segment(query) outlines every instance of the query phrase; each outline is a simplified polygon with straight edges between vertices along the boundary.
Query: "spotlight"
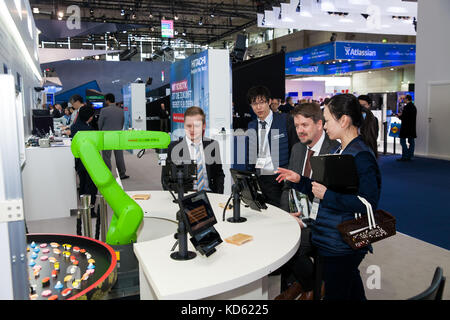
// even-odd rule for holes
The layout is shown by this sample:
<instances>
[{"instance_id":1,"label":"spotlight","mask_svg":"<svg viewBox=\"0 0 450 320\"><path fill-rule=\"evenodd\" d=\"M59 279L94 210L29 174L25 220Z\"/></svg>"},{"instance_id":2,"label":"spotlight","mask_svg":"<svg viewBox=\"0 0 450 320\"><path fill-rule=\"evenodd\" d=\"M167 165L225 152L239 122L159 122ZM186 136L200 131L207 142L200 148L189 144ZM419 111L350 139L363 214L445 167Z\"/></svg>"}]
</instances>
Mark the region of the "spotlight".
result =
<instances>
[{"instance_id":1,"label":"spotlight","mask_svg":"<svg viewBox=\"0 0 450 320\"><path fill-rule=\"evenodd\" d=\"M94 11L91 7L90 11L90 15L94 15Z\"/></svg>"},{"instance_id":2,"label":"spotlight","mask_svg":"<svg viewBox=\"0 0 450 320\"><path fill-rule=\"evenodd\" d=\"M177 14L174 15L174 20L178 20L179 18Z\"/></svg>"},{"instance_id":3,"label":"spotlight","mask_svg":"<svg viewBox=\"0 0 450 320\"><path fill-rule=\"evenodd\" d=\"M124 16L125 14L125 10L123 9L121 9L121 16Z\"/></svg>"},{"instance_id":4,"label":"spotlight","mask_svg":"<svg viewBox=\"0 0 450 320\"><path fill-rule=\"evenodd\" d=\"M184 29L182 35L185 36L186 36L186 29Z\"/></svg>"},{"instance_id":5,"label":"spotlight","mask_svg":"<svg viewBox=\"0 0 450 320\"><path fill-rule=\"evenodd\" d=\"M200 17L200 19L198 23L200 26L203 25L203 17Z\"/></svg>"},{"instance_id":6,"label":"spotlight","mask_svg":"<svg viewBox=\"0 0 450 320\"><path fill-rule=\"evenodd\" d=\"M149 13L149 17L150 19L154 17L153 16L152 13Z\"/></svg>"},{"instance_id":7,"label":"spotlight","mask_svg":"<svg viewBox=\"0 0 450 320\"><path fill-rule=\"evenodd\" d=\"M59 10L57 14L59 19L60 17L62 19L64 16L64 12L60 10L60 12Z\"/></svg>"}]
</instances>

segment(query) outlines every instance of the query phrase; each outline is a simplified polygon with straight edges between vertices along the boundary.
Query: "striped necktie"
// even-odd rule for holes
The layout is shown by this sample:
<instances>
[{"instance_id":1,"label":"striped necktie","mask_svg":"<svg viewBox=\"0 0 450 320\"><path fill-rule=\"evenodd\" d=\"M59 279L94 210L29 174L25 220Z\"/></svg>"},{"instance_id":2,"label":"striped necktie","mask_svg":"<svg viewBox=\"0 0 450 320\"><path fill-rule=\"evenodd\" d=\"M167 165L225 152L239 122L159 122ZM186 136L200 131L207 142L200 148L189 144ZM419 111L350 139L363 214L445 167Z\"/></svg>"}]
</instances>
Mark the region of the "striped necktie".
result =
<instances>
[{"instance_id":1,"label":"striped necktie","mask_svg":"<svg viewBox=\"0 0 450 320\"><path fill-rule=\"evenodd\" d=\"M199 191L203 190L205 187L205 177L204 170L205 168L202 159L200 148L200 144L196 145L193 142L192 145L194 147L195 153L195 157L197 165L197 175L196 190Z\"/></svg>"}]
</instances>

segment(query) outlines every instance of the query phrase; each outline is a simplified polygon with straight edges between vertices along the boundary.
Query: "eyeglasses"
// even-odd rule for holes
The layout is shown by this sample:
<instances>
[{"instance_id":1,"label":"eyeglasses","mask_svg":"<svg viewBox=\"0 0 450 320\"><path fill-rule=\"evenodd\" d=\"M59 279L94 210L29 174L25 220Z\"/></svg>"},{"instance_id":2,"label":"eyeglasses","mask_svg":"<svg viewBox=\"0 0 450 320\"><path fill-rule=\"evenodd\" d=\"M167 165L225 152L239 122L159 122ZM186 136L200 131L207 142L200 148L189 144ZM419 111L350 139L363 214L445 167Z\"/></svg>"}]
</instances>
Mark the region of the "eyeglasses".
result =
<instances>
[{"instance_id":1,"label":"eyeglasses","mask_svg":"<svg viewBox=\"0 0 450 320\"><path fill-rule=\"evenodd\" d=\"M253 107L262 106L268 103L268 101L264 100L265 101L252 102L251 105Z\"/></svg>"}]
</instances>

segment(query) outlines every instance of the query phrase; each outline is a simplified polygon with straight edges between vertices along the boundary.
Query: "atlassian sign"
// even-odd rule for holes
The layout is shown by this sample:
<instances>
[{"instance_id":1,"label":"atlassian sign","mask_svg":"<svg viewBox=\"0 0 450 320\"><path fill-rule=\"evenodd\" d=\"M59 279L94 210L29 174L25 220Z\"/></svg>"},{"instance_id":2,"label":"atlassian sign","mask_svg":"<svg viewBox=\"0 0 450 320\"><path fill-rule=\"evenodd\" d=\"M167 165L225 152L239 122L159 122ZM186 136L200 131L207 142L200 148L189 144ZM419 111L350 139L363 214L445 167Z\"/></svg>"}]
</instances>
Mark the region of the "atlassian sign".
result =
<instances>
[{"instance_id":1,"label":"atlassian sign","mask_svg":"<svg viewBox=\"0 0 450 320\"><path fill-rule=\"evenodd\" d=\"M176 62L171 65L171 105L172 133L176 130L179 132L185 132L177 129L184 129L184 113L186 109L192 106L199 106L205 112L206 118L206 123L209 123L209 89L208 66L208 51L206 50L198 54L189 57L183 60ZM171 137L177 139L179 135Z\"/></svg>"},{"instance_id":2,"label":"atlassian sign","mask_svg":"<svg viewBox=\"0 0 450 320\"><path fill-rule=\"evenodd\" d=\"M413 44L398 44L368 43L346 42L335 42L336 61L340 59L345 60L349 59L352 60L386 61L401 61L413 63L415 62L416 50L416 46Z\"/></svg>"}]
</instances>

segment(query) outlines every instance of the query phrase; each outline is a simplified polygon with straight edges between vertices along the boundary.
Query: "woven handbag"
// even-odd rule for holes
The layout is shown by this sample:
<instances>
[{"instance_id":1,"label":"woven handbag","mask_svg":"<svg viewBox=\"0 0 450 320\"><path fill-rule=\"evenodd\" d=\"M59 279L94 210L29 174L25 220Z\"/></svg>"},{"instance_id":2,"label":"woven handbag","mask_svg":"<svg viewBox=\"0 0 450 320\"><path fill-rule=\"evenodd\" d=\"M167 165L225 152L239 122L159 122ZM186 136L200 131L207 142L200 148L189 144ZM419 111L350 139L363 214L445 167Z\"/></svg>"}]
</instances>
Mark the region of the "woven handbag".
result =
<instances>
[{"instance_id":1,"label":"woven handbag","mask_svg":"<svg viewBox=\"0 0 450 320\"><path fill-rule=\"evenodd\" d=\"M389 213L383 210L376 210L375 215L373 212L372 207L366 199L358 196L358 197L366 207L367 211L367 215L355 214L355 219L354 219L340 223L337 227L342 236L344 241L351 247L356 250L366 246L370 244L392 236L396 234L396 218Z\"/></svg>"}]
</instances>

